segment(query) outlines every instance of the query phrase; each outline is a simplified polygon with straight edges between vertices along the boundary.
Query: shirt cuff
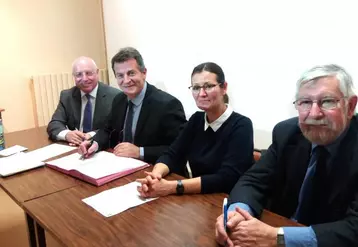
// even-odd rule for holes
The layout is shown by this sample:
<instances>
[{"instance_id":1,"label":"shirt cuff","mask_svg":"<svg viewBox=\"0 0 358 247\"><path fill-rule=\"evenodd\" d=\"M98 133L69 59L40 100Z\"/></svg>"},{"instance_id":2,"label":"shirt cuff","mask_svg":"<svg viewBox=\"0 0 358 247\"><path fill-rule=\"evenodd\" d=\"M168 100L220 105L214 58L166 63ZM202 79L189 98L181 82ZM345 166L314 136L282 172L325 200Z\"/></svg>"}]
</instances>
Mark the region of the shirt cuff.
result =
<instances>
[{"instance_id":1,"label":"shirt cuff","mask_svg":"<svg viewBox=\"0 0 358 247\"><path fill-rule=\"evenodd\" d=\"M247 211L248 211L248 213L252 216L254 216L253 211L250 206L244 203L242 203L238 202L238 203L231 204L229 207L228 212L233 211L235 211L235 208L238 207Z\"/></svg>"},{"instance_id":2,"label":"shirt cuff","mask_svg":"<svg viewBox=\"0 0 358 247\"><path fill-rule=\"evenodd\" d=\"M317 240L316 235L312 228L313 227L283 227L285 242L285 246L290 247L317 247Z\"/></svg>"},{"instance_id":3,"label":"shirt cuff","mask_svg":"<svg viewBox=\"0 0 358 247\"><path fill-rule=\"evenodd\" d=\"M143 160L144 160L144 147L140 147L140 159Z\"/></svg>"},{"instance_id":4,"label":"shirt cuff","mask_svg":"<svg viewBox=\"0 0 358 247\"><path fill-rule=\"evenodd\" d=\"M57 140L62 141L66 141L66 137L67 133L68 133L71 131L67 129L62 131L56 136Z\"/></svg>"},{"instance_id":5,"label":"shirt cuff","mask_svg":"<svg viewBox=\"0 0 358 247\"><path fill-rule=\"evenodd\" d=\"M96 131L90 131L92 132L88 132L85 134L89 134L91 137L91 138L95 136L96 135Z\"/></svg>"}]
</instances>

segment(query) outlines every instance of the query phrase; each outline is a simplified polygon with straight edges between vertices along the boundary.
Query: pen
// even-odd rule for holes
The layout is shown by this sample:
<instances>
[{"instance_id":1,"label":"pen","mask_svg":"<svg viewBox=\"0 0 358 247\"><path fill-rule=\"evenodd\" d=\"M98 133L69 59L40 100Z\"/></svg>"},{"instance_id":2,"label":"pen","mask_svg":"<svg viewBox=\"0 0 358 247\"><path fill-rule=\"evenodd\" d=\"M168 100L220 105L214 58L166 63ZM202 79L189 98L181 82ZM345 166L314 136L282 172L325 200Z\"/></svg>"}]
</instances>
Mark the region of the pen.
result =
<instances>
[{"instance_id":1,"label":"pen","mask_svg":"<svg viewBox=\"0 0 358 247\"><path fill-rule=\"evenodd\" d=\"M93 138L90 138L89 140L90 142L89 147L91 147L92 146L94 141ZM80 156L80 160L84 160L85 158L85 156L84 158L85 154L83 154Z\"/></svg>"},{"instance_id":2,"label":"pen","mask_svg":"<svg viewBox=\"0 0 358 247\"><path fill-rule=\"evenodd\" d=\"M228 218L227 212L228 214L227 205L227 198L224 198L223 203L223 209L224 223L224 227L227 232L227 216Z\"/></svg>"}]
</instances>

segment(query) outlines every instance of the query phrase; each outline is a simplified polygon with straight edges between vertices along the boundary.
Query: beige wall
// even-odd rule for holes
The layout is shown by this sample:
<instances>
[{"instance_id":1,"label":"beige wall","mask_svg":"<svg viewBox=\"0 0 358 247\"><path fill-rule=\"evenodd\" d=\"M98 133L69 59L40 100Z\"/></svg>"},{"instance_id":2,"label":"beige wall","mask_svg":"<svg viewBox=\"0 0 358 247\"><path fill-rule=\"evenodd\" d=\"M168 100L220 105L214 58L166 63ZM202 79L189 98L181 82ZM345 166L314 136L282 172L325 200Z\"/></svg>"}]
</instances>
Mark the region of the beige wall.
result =
<instances>
[{"instance_id":1,"label":"beige wall","mask_svg":"<svg viewBox=\"0 0 358 247\"><path fill-rule=\"evenodd\" d=\"M0 28L1 32L0 45L0 108L6 108L3 117L5 132L10 132L34 127L33 107L30 90L30 79L32 75L41 74L67 72L71 70L71 63L77 56L84 55L92 57L97 63L99 68L106 68L105 44L102 19L101 0L33 0L29 1L19 0L0 0Z\"/></svg>"}]
</instances>

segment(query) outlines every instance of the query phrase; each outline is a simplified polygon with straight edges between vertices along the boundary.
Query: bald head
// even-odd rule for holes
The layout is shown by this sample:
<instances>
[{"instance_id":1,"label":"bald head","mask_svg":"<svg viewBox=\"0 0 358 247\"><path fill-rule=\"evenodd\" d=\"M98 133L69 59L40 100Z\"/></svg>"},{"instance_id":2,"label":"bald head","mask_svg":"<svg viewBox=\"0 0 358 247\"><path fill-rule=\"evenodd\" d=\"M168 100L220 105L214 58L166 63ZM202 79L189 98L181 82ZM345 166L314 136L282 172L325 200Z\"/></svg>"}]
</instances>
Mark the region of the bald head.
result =
<instances>
[{"instance_id":1,"label":"bald head","mask_svg":"<svg viewBox=\"0 0 358 247\"><path fill-rule=\"evenodd\" d=\"M96 64L93 59L92 59L88 57L82 56L80 57L75 59L73 63L72 64L72 73L77 87L86 94L89 93L97 86L99 78L98 73L98 68Z\"/></svg>"},{"instance_id":2,"label":"bald head","mask_svg":"<svg viewBox=\"0 0 358 247\"><path fill-rule=\"evenodd\" d=\"M76 68L77 67L81 65L85 65L92 68L93 70L97 70L98 68L94 60L91 58L83 56L82 56L75 59L72 64L72 72L74 72Z\"/></svg>"}]
</instances>

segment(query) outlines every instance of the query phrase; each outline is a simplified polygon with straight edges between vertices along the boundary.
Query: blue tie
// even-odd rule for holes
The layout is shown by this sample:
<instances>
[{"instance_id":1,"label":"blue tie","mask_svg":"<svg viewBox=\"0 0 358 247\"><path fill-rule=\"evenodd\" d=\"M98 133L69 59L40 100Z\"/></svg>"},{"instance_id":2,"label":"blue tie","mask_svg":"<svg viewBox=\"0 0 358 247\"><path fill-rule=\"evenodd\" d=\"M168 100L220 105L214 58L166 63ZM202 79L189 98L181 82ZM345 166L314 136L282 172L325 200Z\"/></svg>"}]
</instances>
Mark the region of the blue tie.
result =
<instances>
[{"instance_id":1,"label":"blue tie","mask_svg":"<svg viewBox=\"0 0 358 247\"><path fill-rule=\"evenodd\" d=\"M87 97L87 103L84 110L83 123L83 132L86 133L91 131L92 129L92 108L91 99L90 101L91 96L88 94L84 95Z\"/></svg>"},{"instance_id":2,"label":"blue tie","mask_svg":"<svg viewBox=\"0 0 358 247\"><path fill-rule=\"evenodd\" d=\"M303 182L299 196L299 204L296 213L296 218L298 222L304 224L309 225L319 223L320 207L322 203L326 202L326 196L327 186L326 182L327 174L327 169L326 164L328 153L326 149L322 146L316 146L313 150L308 169L305 178Z\"/></svg>"},{"instance_id":3,"label":"blue tie","mask_svg":"<svg viewBox=\"0 0 358 247\"><path fill-rule=\"evenodd\" d=\"M124 133L124 141L126 142L133 143L133 136L132 132L133 120L133 105L132 101L129 100L128 105L128 110L125 124Z\"/></svg>"}]
</instances>

